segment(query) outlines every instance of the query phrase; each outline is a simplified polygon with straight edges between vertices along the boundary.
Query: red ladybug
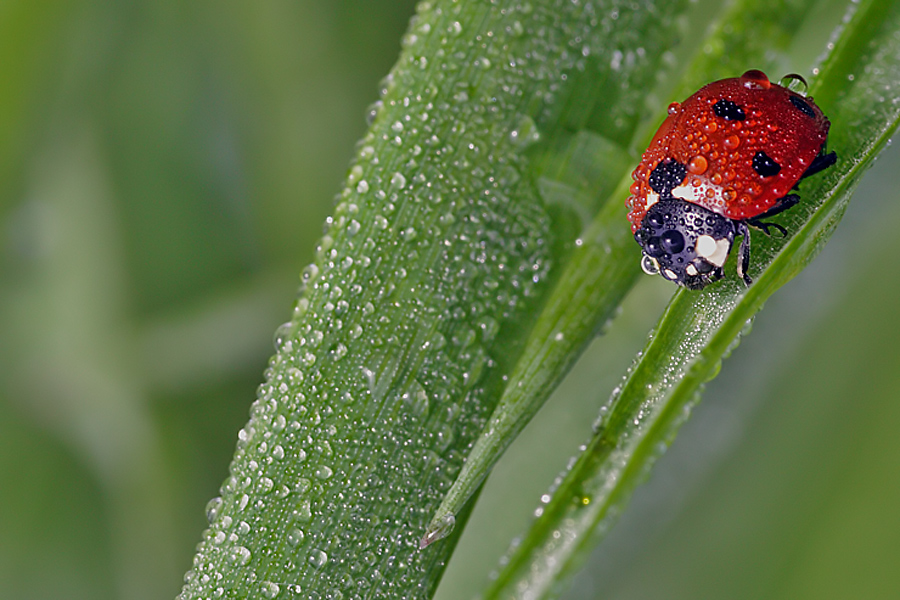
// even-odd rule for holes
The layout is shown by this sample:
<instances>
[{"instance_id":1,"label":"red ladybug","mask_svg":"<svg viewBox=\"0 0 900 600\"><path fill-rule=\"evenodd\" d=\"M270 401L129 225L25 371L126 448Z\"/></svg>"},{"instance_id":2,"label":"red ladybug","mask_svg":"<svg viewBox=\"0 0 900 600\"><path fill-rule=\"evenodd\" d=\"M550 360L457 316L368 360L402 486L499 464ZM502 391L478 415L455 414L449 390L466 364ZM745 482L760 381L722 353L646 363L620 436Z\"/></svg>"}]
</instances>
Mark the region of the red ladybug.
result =
<instances>
[{"instance_id":1,"label":"red ladybug","mask_svg":"<svg viewBox=\"0 0 900 600\"><path fill-rule=\"evenodd\" d=\"M670 105L666 117L632 175L631 196L626 203L634 237L643 249L642 268L693 290L723 278L723 268L736 236L742 236L737 271L747 285L752 282L748 275L750 243L748 225L762 229L767 235L771 229L787 234L782 226L762 221L795 205L800 197L792 191L801 179L819 172L836 163L836 153L824 153L830 122L812 100L770 81L764 73L751 69L740 77L711 82L683 102Z\"/></svg>"}]
</instances>

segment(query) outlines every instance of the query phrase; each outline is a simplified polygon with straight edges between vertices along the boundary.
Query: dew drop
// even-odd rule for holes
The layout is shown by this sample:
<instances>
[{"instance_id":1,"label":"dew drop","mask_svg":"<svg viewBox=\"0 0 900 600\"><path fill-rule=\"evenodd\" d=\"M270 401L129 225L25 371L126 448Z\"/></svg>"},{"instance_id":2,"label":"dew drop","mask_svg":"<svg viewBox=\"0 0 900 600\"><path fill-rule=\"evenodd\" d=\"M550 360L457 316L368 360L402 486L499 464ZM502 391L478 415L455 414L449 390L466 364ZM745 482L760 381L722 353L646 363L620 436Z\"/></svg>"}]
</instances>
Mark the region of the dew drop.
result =
<instances>
[{"instance_id":1,"label":"dew drop","mask_svg":"<svg viewBox=\"0 0 900 600\"><path fill-rule=\"evenodd\" d=\"M280 593L280 588L278 584L271 582L266 581L261 584L261 592L264 598L271 600L275 599Z\"/></svg>"},{"instance_id":2,"label":"dew drop","mask_svg":"<svg viewBox=\"0 0 900 600\"><path fill-rule=\"evenodd\" d=\"M310 491L312 485L309 479L305 478L299 478L295 486L295 490L299 496L304 495Z\"/></svg>"},{"instance_id":3,"label":"dew drop","mask_svg":"<svg viewBox=\"0 0 900 600\"><path fill-rule=\"evenodd\" d=\"M314 549L310 554L308 558L310 564L317 568L323 567L328 561L328 555L323 551L318 549Z\"/></svg>"},{"instance_id":4,"label":"dew drop","mask_svg":"<svg viewBox=\"0 0 900 600\"><path fill-rule=\"evenodd\" d=\"M697 155L692 158L689 162L687 168L688 172L693 174L698 175L705 173L708 168L708 162L706 158L701 155Z\"/></svg>"},{"instance_id":5,"label":"dew drop","mask_svg":"<svg viewBox=\"0 0 900 600\"><path fill-rule=\"evenodd\" d=\"M412 386L411 390L403 395L403 399L408 402L412 413L418 417L424 419L428 415L430 408L427 392L418 381L414 380Z\"/></svg>"},{"instance_id":6,"label":"dew drop","mask_svg":"<svg viewBox=\"0 0 900 600\"><path fill-rule=\"evenodd\" d=\"M509 136L510 142L516 147L521 149L530 145L540 140L540 134L533 120L528 115L521 115L514 128L510 131Z\"/></svg>"},{"instance_id":7,"label":"dew drop","mask_svg":"<svg viewBox=\"0 0 900 600\"><path fill-rule=\"evenodd\" d=\"M288 531L287 536L287 541L291 546L296 547L300 545L304 541L305 535L303 531L300 528L294 527Z\"/></svg>"},{"instance_id":8,"label":"dew drop","mask_svg":"<svg viewBox=\"0 0 900 600\"><path fill-rule=\"evenodd\" d=\"M294 387L298 387L303 381L305 377L303 371L295 367L292 367L287 370L287 376L289 384Z\"/></svg>"},{"instance_id":9,"label":"dew drop","mask_svg":"<svg viewBox=\"0 0 900 600\"><path fill-rule=\"evenodd\" d=\"M367 125L372 125L381 111L383 107L383 103L381 100L377 100L377 101L371 104L368 109L366 115L366 119Z\"/></svg>"},{"instance_id":10,"label":"dew drop","mask_svg":"<svg viewBox=\"0 0 900 600\"><path fill-rule=\"evenodd\" d=\"M348 176L348 181L350 185L360 180L361 176L362 178L363 170L360 165L354 165L350 170Z\"/></svg>"},{"instance_id":11,"label":"dew drop","mask_svg":"<svg viewBox=\"0 0 900 600\"><path fill-rule=\"evenodd\" d=\"M481 334L482 343L487 343L493 340L494 337L499 330L500 326L499 322L491 316L486 316L481 319L479 325L482 331Z\"/></svg>"},{"instance_id":12,"label":"dew drop","mask_svg":"<svg viewBox=\"0 0 900 600\"><path fill-rule=\"evenodd\" d=\"M214 497L207 503L206 508L206 515L209 523L212 524L218 519L220 512L221 507L223 502L221 497Z\"/></svg>"},{"instance_id":13,"label":"dew drop","mask_svg":"<svg viewBox=\"0 0 900 600\"><path fill-rule=\"evenodd\" d=\"M301 283L305 285L309 284L313 280L318 276L319 272L318 267L314 264L309 264L303 271L301 275Z\"/></svg>"},{"instance_id":14,"label":"dew drop","mask_svg":"<svg viewBox=\"0 0 900 600\"><path fill-rule=\"evenodd\" d=\"M288 340L292 332L293 323L289 321L284 323L277 328L276 329L273 336L273 344L276 351L280 351Z\"/></svg>"},{"instance_id":15,"label":"dew drop","mask_svg":"<svg viewBox=\"0 0 900 600\"><path fill-rule=\"evenodd\" d=\"M294 519L301 522L309 522L312 516L310 499L302 499L297 505L293 513Z\"/></svg>"},{"instance_id":16,"label":"dew drop","mask_svg":"<svg viewBox=\"0 0 900 600\"><path fill-rule=\"evenodd\" d=\"M398 172L395 172L391 178L390 182L392 187L395 189L403 189L406 185L407 182L405 176Z\"/></svg>"},{"instance_id":17,"label":"dew drop","mask_svg":"<svg viewBox=\"0 0 900 600\"><path fill-rule=\"evenodd\" d=\"M250 560L252 555L249 549L243 546L236 546L232 551L229 557L232 563L242 566L247 564Z\"/></svg>"},{"instance_id":18,"label":"dew drop","mask_svg":"<svg viewBox=\"0 0 900 600\"><path fill-rule=\"evenodd\" d=\"M300 298L297 302L294 308L294 318L296 319L301 317L305 315L308 310L309 305L309 301L305 298Z\"/></svg>"},{"instance_id":19,"label":"dew drop","mask_svg":"<svg viewBox=\"0 0 900 600\"><path fill-rule=\"evenodd\" d=\"M331 354L333 360L338 361L346 355L348 351L347 347L343 343L338 343L332 351Z\"/></svg>"}]
</instances>

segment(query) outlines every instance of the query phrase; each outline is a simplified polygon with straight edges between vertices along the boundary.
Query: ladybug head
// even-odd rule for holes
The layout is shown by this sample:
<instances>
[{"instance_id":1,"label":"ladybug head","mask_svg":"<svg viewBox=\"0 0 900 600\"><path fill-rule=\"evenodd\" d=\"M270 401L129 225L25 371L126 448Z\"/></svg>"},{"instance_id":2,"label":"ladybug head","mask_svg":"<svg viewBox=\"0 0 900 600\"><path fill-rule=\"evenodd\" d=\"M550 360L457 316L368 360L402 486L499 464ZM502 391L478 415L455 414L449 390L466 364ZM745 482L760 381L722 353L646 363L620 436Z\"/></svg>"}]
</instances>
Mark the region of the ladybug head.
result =
<instances>
[{"instance_id":1,"label":"ladybug head","mask_svg":"<svg viewBox=\"0 0 900 600\"><path fill-rule=\"evenodd\" d=\"M641 263L642 269L649 274L660 274L665 278L690 289L698 290L723 277L723 267L733 244L737 229L734 221L691 202L671 197L654 203L647 211L635 236L643 251Z\"/></svg>"}]
</instances>

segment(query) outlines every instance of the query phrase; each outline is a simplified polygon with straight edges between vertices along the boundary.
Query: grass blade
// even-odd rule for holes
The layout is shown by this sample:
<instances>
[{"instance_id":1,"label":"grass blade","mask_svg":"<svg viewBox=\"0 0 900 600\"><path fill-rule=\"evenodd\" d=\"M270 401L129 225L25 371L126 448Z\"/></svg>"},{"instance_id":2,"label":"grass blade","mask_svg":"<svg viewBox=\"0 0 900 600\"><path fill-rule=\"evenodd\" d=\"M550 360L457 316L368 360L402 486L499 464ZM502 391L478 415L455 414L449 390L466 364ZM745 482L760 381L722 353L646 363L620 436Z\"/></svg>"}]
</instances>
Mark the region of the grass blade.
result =
<instances>
[{"instance_id":1,"label":"grass blade","mask_svg":"<svg viewBox=\"0 0 900 600\"><path fill-rule=\"evenodd\" d=\"M898 120L894 84L900 75L896 32L900 29L900 12L894 3L870 2L862 5L841 33L840 42L823 67L813 93L834 124L830 145L842 157L838 167L821 179L804 184L804 198L822 200L810 202L790 216L789 231L797 232L788 240L764 240L753 248L758 271L752 273L756 282L748 290L732 278L701 293L677 292L641 357L611 400L608 413L598 422L596 434L558 486L552 498L518 547L514 548L486 598L546 597L609 526L635 487L670 441L697 399L704 382L715 376L721 361L768 297L810 262L834 230L860 177L896 128Z\"/></svg>"},{"instance_id":2,"label":"grass blade","mask_svg":"<svg viewBox=\"0 0 900 600\"><path fill-rule=\"evenodd\" d=\"M453 542L419 553L418 540L500 395L504 373L521 351L550 266L570 252L557 233L575 225L571 210L546 210L533 179L532 164L566 141L569 127L588 127L602 133L612 154L637 126L634 109L657 74L658 63L645 59L639 47L658 59L672 41L663 18L687 3L664 2L595 15L592 7L564 1L531 4L446 1L423 3L404 40L400 61L384 83L382 99L373 107L371 127L360 148L315 259L304 275L304 287L292 318L276 333L277 354L272 358L220 495L209 506L210 527L204 534L180 597L306 597L310 596L427 597L436 587ZM620 65L607 60L616 51L630 57ZM648 39L633 32L659 30Z\"/></svg>"}]
</instances>

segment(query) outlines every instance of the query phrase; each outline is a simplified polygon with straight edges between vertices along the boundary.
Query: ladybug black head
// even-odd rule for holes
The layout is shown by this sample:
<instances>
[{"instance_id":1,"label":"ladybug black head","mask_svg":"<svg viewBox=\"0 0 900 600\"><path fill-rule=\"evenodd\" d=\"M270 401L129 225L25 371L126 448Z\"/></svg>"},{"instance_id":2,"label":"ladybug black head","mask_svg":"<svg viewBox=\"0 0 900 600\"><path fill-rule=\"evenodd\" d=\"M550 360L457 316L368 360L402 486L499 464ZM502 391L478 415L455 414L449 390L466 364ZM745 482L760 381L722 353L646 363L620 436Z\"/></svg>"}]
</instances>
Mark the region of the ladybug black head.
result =
<instances>
[{"instance_id":1,"label":"ladybug black head","mask_svg":"<svg viewBox=\"0 0 900 600\"><path fill-rule=\"evenodd\" d=\"M644 271L650 274L660 274L665 278L690 289L700 289L723 277L723 267L733 244L737 229L734 221L693 203L683 200L670 198L656 202L647 211L635 236L643 251L641 264Z\"/></svg>"}]
</instances>

